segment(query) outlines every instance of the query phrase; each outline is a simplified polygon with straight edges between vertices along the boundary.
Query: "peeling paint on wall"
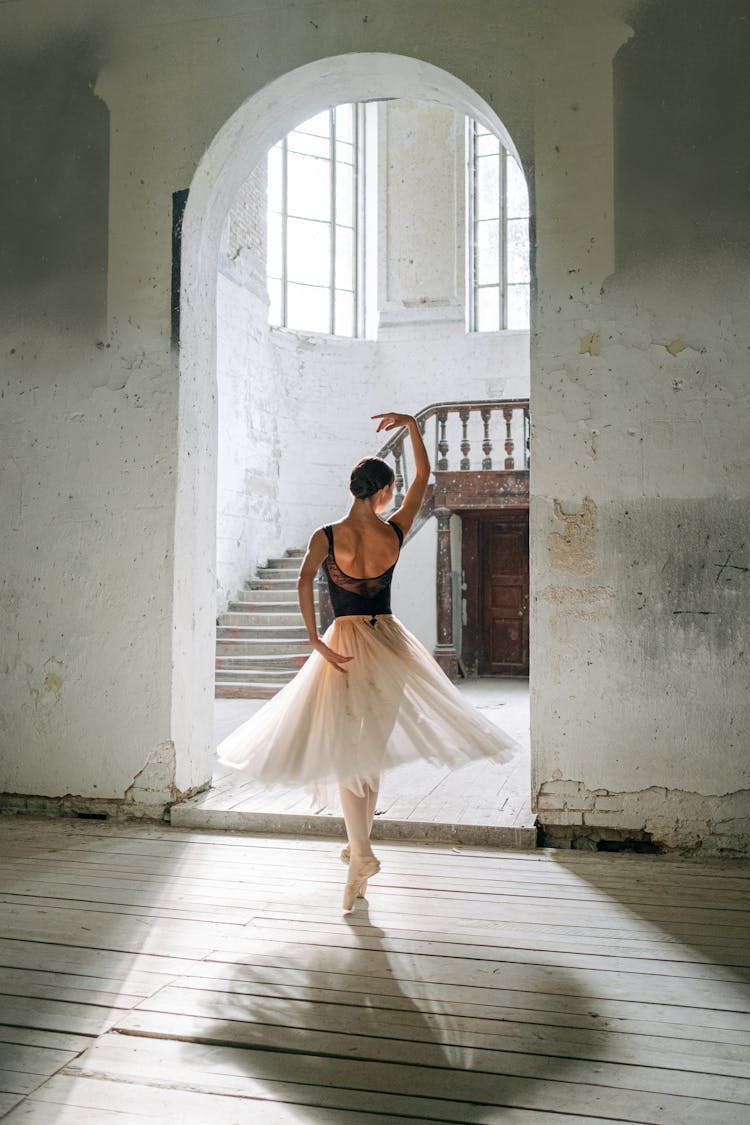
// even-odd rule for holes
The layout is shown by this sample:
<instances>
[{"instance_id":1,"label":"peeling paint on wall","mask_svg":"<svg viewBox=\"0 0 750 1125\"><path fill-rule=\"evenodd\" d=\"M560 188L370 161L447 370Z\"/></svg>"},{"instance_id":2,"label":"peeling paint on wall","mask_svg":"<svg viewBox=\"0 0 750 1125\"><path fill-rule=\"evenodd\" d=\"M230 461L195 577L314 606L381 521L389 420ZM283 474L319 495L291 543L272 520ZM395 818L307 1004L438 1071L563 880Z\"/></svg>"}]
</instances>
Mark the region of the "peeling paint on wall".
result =
<instances>
[{"instance_id":1,"label":"peeling paint on wall","mask_svg":"<svg viewBox=\"0 0 750 1125\"><path fill-rule=\"evenodd\" d=\"M554 517L564 523L564 532L550 532L547 538L548 550L551 565L558 569L577 574L589 574L597 568L597 562L593 550L596 507L591 497L585 497L579 510L571 513L566 513L557 499L553 501Z\"/></svg>"},{"instance_id":2,"label":"peeling paint on wall","mask_svg":"<svg viewBox=\"0 0 750 1125\"><path fill-rule=\"evenodd\" d=\"M615 597L615 592L612 588L603 586L584 588L559 585L550 585L542 589L541 596L544 601L557 607L561 612L558 616L567 618L572 617L591 620L602 617L605 613L608 605Z\"/></svg>"},{"instance_id":3,"label":"peeling paint on wall","mask_svg":"<svg viewBox=\"0 0 750 1125\"><path fill-rule=\"evenodd\" d=\"M129 803L155 804L178 799L179 793L174 784L176 762L174 741L169 740L158 743L151 752L144 766L138 772L124 793L124 802Z\"/></svg>"},{"instance_id":4,"label":"peeling paint on wall","mask_svg":"<svg viewBox=\"0 0 750 1125\"><path fill-rule=\"evenodd\" d=\"M542 783L533 803L543 825L569 827L571 846L575 847L578 835L594 842L614 829L621 832L646 833L654 844L665 849L699 849L705 853L750 854L750 790L744 789L725 794L706 794L655 786L633 792L612 792L604 788L589 790L581 780L561 779Z\"/></svg>"},{"instance_id":5,"label":"peeling paint on wall","mask_svg":"<svg viewBox=\"0 0 750 1125\"><path fill-rule=\"evenodd\" d=\"M601 355L601 341L599 332L595 331L586 334L580 338L579 354L588 354L593 357Z\"/></svg>"}]
</instances>

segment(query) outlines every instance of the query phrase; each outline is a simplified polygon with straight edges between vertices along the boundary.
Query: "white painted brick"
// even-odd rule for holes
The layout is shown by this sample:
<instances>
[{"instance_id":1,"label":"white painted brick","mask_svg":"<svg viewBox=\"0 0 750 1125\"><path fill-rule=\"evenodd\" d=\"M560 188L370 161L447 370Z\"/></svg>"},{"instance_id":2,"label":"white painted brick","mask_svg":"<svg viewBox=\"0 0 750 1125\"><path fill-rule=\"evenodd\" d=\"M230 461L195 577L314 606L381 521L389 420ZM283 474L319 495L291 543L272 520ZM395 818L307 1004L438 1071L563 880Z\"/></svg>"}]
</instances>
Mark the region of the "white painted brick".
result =
<instances>
[{"instance_id":1,"label":"white painted brick","mask_svg":"<svg viewBox=\"0 0 750 1125\"><path fill-rule=\"evenodd\" d=\"M566 826L580 825L584 823L582 812L575 810L550 810L544 812L541 818L543 824Z\"/></svg>"},{"instance_id":2,"label":"white painted brick","mask_svg":"<svg viewBox=\"0 0 750 1125\"><path fill-rule=\"evenodd\" d=\"M606 796L595 796L593 806L597 812L610 811L615 812L622 811L624 807L624 800L622 796L612 795Z\"/></svg>"},{"instance_id":3,"label":"white painted brick","mask_svg":"<svg viewBox=\"0 0 750 1125\"><path fill-rule=\"evenodd\" d=\"M583 823L592 826L620 828L626 830L641 830L644 826L644 818L632 813L596 810L584 812L583 817Z\"/></svg>"}]
</instances>

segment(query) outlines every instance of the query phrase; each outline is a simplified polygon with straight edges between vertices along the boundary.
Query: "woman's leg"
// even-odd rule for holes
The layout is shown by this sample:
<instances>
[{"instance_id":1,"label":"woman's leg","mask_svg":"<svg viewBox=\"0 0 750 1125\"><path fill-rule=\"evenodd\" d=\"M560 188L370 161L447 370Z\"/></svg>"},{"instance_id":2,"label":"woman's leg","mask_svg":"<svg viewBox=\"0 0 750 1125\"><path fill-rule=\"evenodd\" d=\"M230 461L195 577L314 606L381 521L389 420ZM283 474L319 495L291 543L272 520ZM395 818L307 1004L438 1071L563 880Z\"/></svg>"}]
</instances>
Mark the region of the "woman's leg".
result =
<instances>
[{"instance_id":1,"label":"woman's leg","mask_svg":"<svg viewBox=\"0 0 750 1125\"><path fill-rule=\"evenodd\" d=\"M374 788L370 786L366 786L366 793L368 800L368 836L371 834L375 813L380 781L378 777Z\"/></svg>"},{"instance_id":2,"label":"woman's leg","mask_svg":"<svg viewBox=\"0 0 750 1125\"><path fill-rule=\"evenodd\" d=\"M369 786L364 786L364 795L360 797L344 786L339 787L340 796L352 861L372 854L370 843L371 817L371 808L373 816L376 794Z\"/></svg>"},{"instance_id":3,"label":"woman's leg","mask_svg":"<svg viewBox=\"0 0 750 1125\"><path fill-rule=\"evenodd\" d=\"M379 870L379 864L372 852L369 838L371 825L370 809L374 810L376 792L368 786L364 787L363 795L359 796L341 785L340 794L350 851L347 880L344 891L343 908L347 911L353 907L355 899L364 895L368 878Z\"/></svg>"}]
</instances>

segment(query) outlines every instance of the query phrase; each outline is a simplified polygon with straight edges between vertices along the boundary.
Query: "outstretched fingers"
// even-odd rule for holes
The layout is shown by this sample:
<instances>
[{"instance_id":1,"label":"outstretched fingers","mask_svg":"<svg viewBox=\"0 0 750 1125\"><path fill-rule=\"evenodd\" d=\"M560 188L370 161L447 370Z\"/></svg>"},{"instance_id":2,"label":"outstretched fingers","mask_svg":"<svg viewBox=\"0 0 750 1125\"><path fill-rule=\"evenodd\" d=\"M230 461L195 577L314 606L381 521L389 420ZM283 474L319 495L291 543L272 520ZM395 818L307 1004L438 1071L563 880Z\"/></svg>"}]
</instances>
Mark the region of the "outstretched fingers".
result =
<instances>
[{"instance_id":1,"label":"outstretched fingers","mask_svg":"<svg viewBox=\"0 0 750 1125\"><path fill-rule=\"evenodd\" d=\"M376 432L383 430L390 430L404 425L406 421L406 416L393 412L382 413L371 416L372 420L381 419Z\"/></svg>"}]
</instances>

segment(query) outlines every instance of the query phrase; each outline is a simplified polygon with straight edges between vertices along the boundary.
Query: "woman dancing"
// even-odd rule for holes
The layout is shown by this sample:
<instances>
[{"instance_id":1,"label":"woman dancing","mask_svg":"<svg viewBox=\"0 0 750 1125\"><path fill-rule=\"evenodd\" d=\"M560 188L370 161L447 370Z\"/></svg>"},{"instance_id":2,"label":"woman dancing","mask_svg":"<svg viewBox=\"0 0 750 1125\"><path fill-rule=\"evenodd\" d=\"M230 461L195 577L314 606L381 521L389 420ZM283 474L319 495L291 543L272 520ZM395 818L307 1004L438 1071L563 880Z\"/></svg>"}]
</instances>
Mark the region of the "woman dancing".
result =
<instances>
[{"instance_id":1,"label":"woman dancing","mask_svg":"<svg viewBox=\"0 0 750 1125\"><path fill-rule=\"evenodd\" d=\"M299 604L313 652L297 676L252 717L224 740L218 748L218 760L270 785L314 785L319 795L331 781L338 785L348 841L341 858L349 865L342 908L350 910L380 866L369 843L382 770L417 759L454 767L484 756L505 762L520 748L516 742L467 703L420 642L391 613L390 586L402 543L421 507L430 474L429 459L415 418L392 412L372 416L379 421L377 432L408 426L414 454L415 476L400 507L385 521L380 517L392 501L395 474L380 457L363 458L350 473L351 508L344 518L313 532L298 577ZM322 638L318 634L314 606L313 581L321 565L326 575L335 619Z\"/></svg>"}]
</instances>

